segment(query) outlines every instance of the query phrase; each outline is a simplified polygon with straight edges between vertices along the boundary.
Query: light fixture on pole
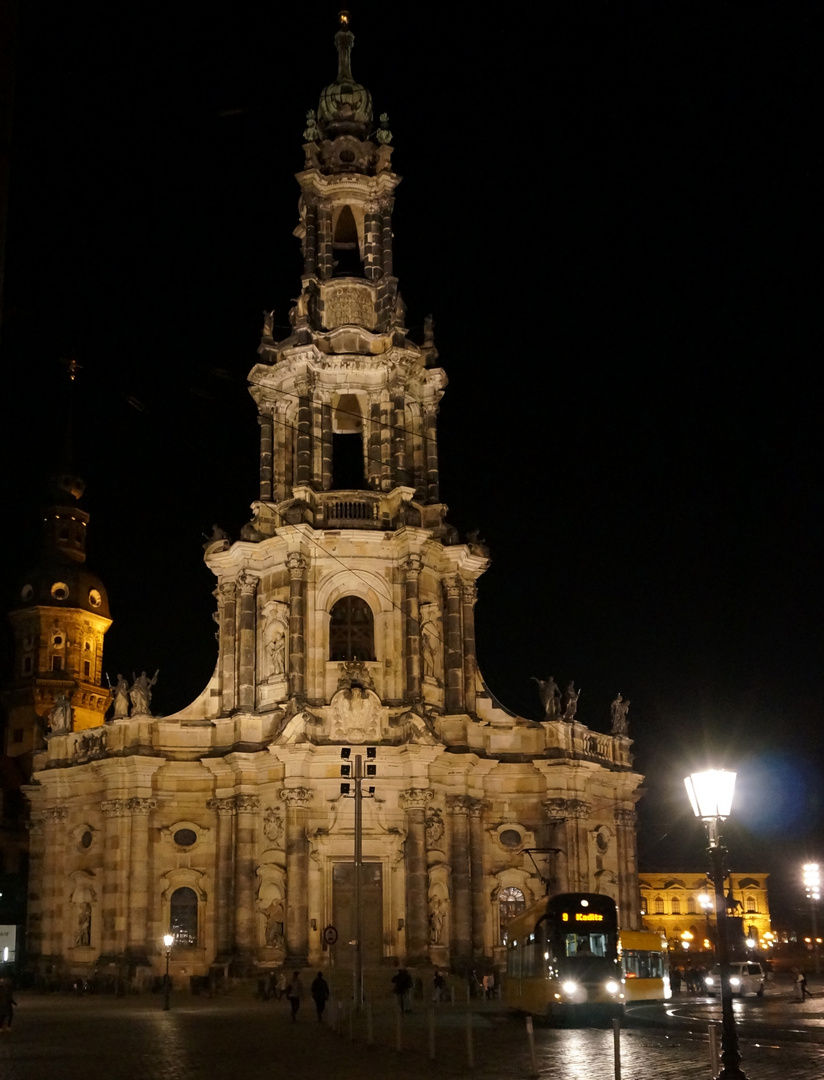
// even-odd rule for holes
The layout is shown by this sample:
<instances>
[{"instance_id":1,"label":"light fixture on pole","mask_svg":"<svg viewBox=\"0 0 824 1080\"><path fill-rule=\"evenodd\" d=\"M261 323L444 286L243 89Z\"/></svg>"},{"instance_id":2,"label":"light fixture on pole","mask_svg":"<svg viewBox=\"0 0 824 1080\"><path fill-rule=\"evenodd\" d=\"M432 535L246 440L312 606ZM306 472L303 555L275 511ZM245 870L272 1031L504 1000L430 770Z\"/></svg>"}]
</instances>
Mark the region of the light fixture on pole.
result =
<instances>
[{"instance_id":1,"label":"light fixture on pole","mask_svg":"<svg viewBox=\"0 0 824 1080\"><path fill-rule=\"evenodd\" d=\"M727 926L727 911L724 890L726 848L722 846L718 824L730 815L735 783L736 773L723 770L708 770L685 777L685 786L694 812L706 825L709 843L710 874L715 892L716 924L716 954L721 972L722 1033L722 1069L716 1080L748 1080L740 1068L741 1059L732 1004Z\"/></svg>"},{"instance_id":2,"label":"light fixture on pole","mask_svg":"<svg viewBox=\"0 0 824 1080\"><path fill-rule=\"evenodd\" d=\"M810 902L812 928L812 944L815 972L816 976L820 975L820 955L817 940L817 904L820 899L821 891L821 879L819 863L808 863L803 865L803 878L806 894Z\"/></svg>"},{"instance_id":3,"label":"light fixture on pole","mask_svg":"<svg viewBox=\"0 0 824 1080\"><path fill-rule=\"evenodd\" d=\"M704 912L706 920L706 942L711 943L712 939L710 921L710 913L713 907L712 897L707 893L701 893L697 898L700 906ZM705 943L705 948L708 947Z\"/></svg>"},{"instance_id":4,"label":"light fixture on pole","mask_svg":"<svg viewBox=\"0 0 824 1080\"><path fill-rule=\"evenodd\" d=\"M163 936L163 941L166 952L166 961L164 983L164 1003L163 1007L164 1011L169 1010L170 1006L170 978L169 969L171 948L174 942L174 937L170 932Z\"/></svg>"}]
</instances>

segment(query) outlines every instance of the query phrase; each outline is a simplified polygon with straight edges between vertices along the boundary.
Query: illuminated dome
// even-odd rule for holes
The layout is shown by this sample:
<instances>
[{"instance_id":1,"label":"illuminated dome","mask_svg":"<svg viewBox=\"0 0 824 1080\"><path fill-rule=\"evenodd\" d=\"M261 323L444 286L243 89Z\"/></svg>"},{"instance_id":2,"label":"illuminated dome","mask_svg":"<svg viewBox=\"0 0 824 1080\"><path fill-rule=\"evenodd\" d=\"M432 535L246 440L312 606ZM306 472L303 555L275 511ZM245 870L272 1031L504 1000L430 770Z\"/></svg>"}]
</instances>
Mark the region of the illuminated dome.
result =
<instances>
[{"instance_id":1,"label":"illuminated dome","mask_svg":"<svg viewBox=\"0 0 824 1080\"><path fill-rule=\"evenodd\" d=\"M322 135L332 140L340 135L349 135L366 140L371 129L373 120L372 98L368 90L353 79L351 71L351 52L355 37L348 28L348 14L341 13L341 28L335 36L335 43L338 53L338 75L334 82L323 89L320 96L317 120Z\"/></svg>"}]
</instances>

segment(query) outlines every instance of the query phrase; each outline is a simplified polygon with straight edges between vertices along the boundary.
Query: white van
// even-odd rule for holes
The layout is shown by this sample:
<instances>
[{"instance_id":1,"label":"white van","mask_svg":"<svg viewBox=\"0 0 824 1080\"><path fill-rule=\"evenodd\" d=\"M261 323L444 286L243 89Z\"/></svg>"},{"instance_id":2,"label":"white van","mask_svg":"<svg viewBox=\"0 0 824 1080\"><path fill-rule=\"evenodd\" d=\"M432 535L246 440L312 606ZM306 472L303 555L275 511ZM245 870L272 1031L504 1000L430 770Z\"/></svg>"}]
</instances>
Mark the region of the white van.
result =
<instances>
[{"instance_id":1,"label":"white van","mask_svg":"<svg viewBox=\"0 0 824 1080\"><path fill-rule=\"evenodd\" d=\"M744 996L750 993L763 996L766 979L766 974L760 963L750 961L744 962L734 961L729 964L730 972L730 983L733 996ZM721 978L720 967L716 965L705 978L706 991L709 995L720 994L721 986Z\"/></svg>"}]
</instances>

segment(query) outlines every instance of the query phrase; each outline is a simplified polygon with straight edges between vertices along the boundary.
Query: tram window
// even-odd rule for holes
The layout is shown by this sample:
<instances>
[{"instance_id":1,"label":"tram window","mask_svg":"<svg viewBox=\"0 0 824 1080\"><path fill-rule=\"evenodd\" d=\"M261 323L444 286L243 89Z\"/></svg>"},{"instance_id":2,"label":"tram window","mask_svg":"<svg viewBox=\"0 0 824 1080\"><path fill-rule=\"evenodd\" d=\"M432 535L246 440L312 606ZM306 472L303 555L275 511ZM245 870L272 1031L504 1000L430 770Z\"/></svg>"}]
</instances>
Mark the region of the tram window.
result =
<instances>
[{"instance_id":1,"label":"tram window","mask_svg":"<svg viewBox=\"0 0 824 1080\"><path fill-rule=\"evenodd\" d=\"M662 978L664 974L663 953L655 952L631 950L624 950L622 956L622 964L624 972L627 978Z\"/></svg>"},{"instance_id":2,"label":"tram window","mask_svg":"<svg viewBox=\"0 0 824 1080\"><path fill-rule=\"evenodd\" d=\"M593 933L589 934L568 934L564 935L566 956L578 956L582 955L603 957L607 955L607 936L603 934Z\"/></svg>"}]
</instances>

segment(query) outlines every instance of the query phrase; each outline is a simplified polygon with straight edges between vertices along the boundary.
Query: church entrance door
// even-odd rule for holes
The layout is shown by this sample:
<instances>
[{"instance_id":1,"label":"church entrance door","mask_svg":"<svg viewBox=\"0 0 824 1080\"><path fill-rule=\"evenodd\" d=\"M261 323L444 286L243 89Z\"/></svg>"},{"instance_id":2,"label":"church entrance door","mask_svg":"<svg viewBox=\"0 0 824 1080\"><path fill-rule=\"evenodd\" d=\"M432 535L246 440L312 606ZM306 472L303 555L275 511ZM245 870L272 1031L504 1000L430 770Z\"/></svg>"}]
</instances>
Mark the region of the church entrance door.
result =
<instances>
[{"instance_id":1,"label":"church entrance door","mask_svg":"<svg viewBox=\"0 0 824 1080\"><path fill-rule=\"evenodd\" d=\"M375 862L363 862L361 870L361 898L363 938L362 955L364 965L373 965L381 963L383 955L383 907L382 864ZM338 932L338 940L335 946L335 963L342 966L351 967L354 961L354 950L349 944L355 937L355 863L338 862L333 865L333 922Z\"/></svg>"}]
</instances>

